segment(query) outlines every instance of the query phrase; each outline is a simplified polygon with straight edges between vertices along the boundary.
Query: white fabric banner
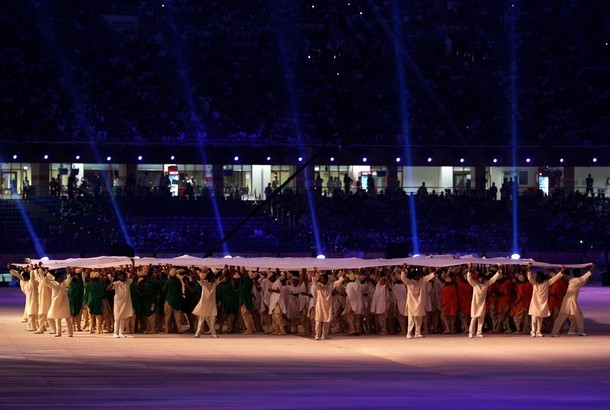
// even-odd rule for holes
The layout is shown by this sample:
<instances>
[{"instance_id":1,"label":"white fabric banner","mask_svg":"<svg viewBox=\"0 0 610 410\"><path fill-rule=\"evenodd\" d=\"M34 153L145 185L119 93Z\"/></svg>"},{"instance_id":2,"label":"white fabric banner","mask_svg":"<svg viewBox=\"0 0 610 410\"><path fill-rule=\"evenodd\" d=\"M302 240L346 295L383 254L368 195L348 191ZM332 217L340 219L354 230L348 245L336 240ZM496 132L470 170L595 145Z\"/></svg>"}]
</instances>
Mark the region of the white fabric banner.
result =
<instances>
[{"instance_id":1,"label":"white fabric banner","mask_svg":"<svg viewBox=\"0 0 610 410\"><path fill-rule=\"evenodd\" d=\"M470 255L456 256L448 255L419 256L391 259L331 258L320 259L308 257L298 258L284 258L266 257L244 258L240 257L228 258L201 258L187 255L174 258L134 258L135 266L151 265L156 266L162 265L207 267L220 268L226 266L244 267L249 270L264 269L297 270L303 269L312 270L315 266L319 270L331 270L369 268L387 266L400 266L404 264L413 266L434 267L438 268L463 265L470 262L474 265L526 265L531 262L535 267L544 268L558 267L562 265L535 261L531 259L491 258L482 258ZM60 269L68 267L99 268L126 266L132 265L131 258L127 257L100 256L91 258L73 258L62 260L31 260L30 263L35 264L42 263L42 265L50 270ZM585 264L574 264L564 265L568 268L587 268L591 263ZM27 266L27 264L12 264L16 266Z\"/></svg>"}]
</instances>

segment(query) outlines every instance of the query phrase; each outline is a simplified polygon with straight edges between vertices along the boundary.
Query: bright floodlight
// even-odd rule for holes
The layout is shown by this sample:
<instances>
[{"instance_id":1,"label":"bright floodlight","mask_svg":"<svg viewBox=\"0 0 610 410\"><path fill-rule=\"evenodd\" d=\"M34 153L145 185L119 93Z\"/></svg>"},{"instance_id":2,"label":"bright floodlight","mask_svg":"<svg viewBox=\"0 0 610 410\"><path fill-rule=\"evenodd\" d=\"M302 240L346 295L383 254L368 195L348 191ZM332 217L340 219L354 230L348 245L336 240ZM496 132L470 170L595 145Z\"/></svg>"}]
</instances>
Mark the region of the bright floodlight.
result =
<instances>
[{"instance_id":1,"label":"bright floodlight","mask_svg":"<svg viewBox=\"0 0 610 410\"><path fill-rule=\"evenodd\" d=\"M14 154L12 158L14 159L12 160L16 160L18 158L17 154Z\"/></svg>"},{"instance_id":2,"label":"bright floodlight","mask_svg":"<svg viewBox=\"0 0 610 410\"><path fill-rule=\"evenodd\" d=\"M564 158L560 158L559 162L562 163L564 162Z\"/></svg>"},{"instance_id":3,"label":"bright floodlight","mask_svg":"<svg viewBox=\"0 0 610 410\"><path fill-rule=\"evenodd\" d=\"M321 254L320 254L315 257L318 259L325 259L326 257L325 255Z\"/></svg>"},{"instance_id":4,"label":"bright floodlight","mask_svg":"<svg viewBox=\"0 0 610 410\"><path fill-rule=\"evenodd\" d=\"M45 154L43 158L46 160L49 158L48 154Z\"/></svg>"},{"instance_id":5,"label":"bright floodlight","mask_svg":"<svg viewBox=\"0 0 610 410\"><path fill-rule=\"evenodd\" d=\"M41 258L40 261L44 261L45 262L49 260L49 257L47 256L45 256Z\"/></svg>"},{"instance_id":6,"label":"bright floodlight","mask_svg":"<svg viewBox=\"0 0 610 410\"><path fill-rule=\"evenodd\" d=\"M432 162L432 157L428 157L427 160L428 163Z\"/></svg>"},{"instance_id":7,"label":"bright floodlight","mask_svg":"<svg viewBox=\"0 0 610 410\"><path fill-rule=\"evenodd\" d=\"M170 158L171 161L172 159L172 162L175 158L175 157L173 154Z\"/></svg>"},{"instance_id":8,"label":"bright floodlight","mask_svg":"<svg viewBox=\"0 0 610 410\"><path fill-rule=\"evenodd\" d=\"M111 159L111 156L107 156L106 160L109 161L111 161L112 157Z\"/></svg>"},{"instance_id":9,"label":"bright floodlight","mask_svg":"<svg viewBox=\"0 0 610 410\"><path fill-rule=\"evenodd\" d=\"M333 162L334 162L335 158L334 157L330 157L330 161Z\"/></svg>"},{"instance_id":10,"label":"bright floodlight","mask_svg":"<svg viewBox=\"0 0 610 410\"><path fill-rule=\"evenodd\" d=\"M460 163L464 163L465 159L464 158L460 158Z\"/></svg>"},{"instance_id":11,"label":"bright floodlight","mask_svg":"<svg viewBox=\"0 0 610 410\"><path fill-rule=\"evenodd\" d=\"M520 254L516 253L515 253L511 255L511 259L513 260L517 260L521 259L521 258Z\"/></svg>"},{"instance_id":12,"label":"bright floodlight","mask_svg":"<svg viewBox=\"0 0 610 410\"><path fill-rule=\"evenodd\" d=\"M362 160L363 162L367 162L368 158L367 160L367 157L363 157Z\"/></svg>"},{"instance_id":13,"label":"bright floodlight","mask_svg":"<svg viewBox=\"0 0 610 410\"><path fill-rule=\"evenodd\" d=\"M303 157L298 157L298 161L301 162L303 161Z\"/></svg>"},{"instance_id":14,"label":"bright floodlight","mask_svg":"<svg viewBox=\"0 0 610 410\"><path fill-rule=\"evenodd\" d=\"M401 158L400 157L396 157L396 161L398 164L401 160Z\"/></svg>"},{"instance_id":15,"label":"bright floodlight","mask_svg":"<svg viewBox=\"0 0 610 410\"><path fill-rule=\"evenodd\" d=\"M76 160L80 160L80 155L76 155L75 158Z\"/></svg>"},{"instance_id":16,"label":"bright floodlight","mask_svg":"<svg viewBox=\"0 0 610 410\"><path fill-rule=\"evenodd\" d=\"M591 160L595 163L597 162L597 158L595 157Z\"/></svg>"},{"instance_id":17,"label":"bright floodlight","mask_svg":"<svg viewBox=\"0 0 610 410\"><path fill-rule=\"evenodd\" d=\"M230 259L233 257L230 255L225 255L224 258L226 259Z\"/></svg>"},{"instance_id":18,"label":"bright floodlight","mask_svg":"<svg viewBox=\"0 0 610 410\"><path fill-rule=\"evenodd\" d=\"M266 161L270 161L271 159L271 158L269 155L266 159L268 160Z\"/></svg>"},{"instance_id":19,"label":"bright floodlight","mask_svg":"<svg viewBox=\"0 0 610 410\"><path fill-rule=\"evenodd\" d=\"M493 158L492 162L493 160L493 163L497 163L498 161L498 159L497 158Z\"/></svg>"},{"instance_id":20,"label":"bright floodlight","mask_svg":"<svg viewBox=\"0 0 610 410\"><path fill-rule=\"evenodd\" d=\"M140 155L138 157L139 162L140 161L144 158Z\"/></svg>"},{"instance_id":21,"label":"bright floodlight","mask_svg":"<svg viewBox=\"0 0 610 410\"><path fill-rule=\"evenodd\" d=\"M531 158L527 157L529 158L526 158L526 163L530 163L531 162Z\"/></svg>"},{"instance_id":22,"label":"bright floodlight","mask_svg":"<svg viewBox=\"0 0 610 410\"><path fill-rule=\"evenodd\" d=\"M234 156L234 161L239 161L239 156Z\"/></svg>"}]
</instances>

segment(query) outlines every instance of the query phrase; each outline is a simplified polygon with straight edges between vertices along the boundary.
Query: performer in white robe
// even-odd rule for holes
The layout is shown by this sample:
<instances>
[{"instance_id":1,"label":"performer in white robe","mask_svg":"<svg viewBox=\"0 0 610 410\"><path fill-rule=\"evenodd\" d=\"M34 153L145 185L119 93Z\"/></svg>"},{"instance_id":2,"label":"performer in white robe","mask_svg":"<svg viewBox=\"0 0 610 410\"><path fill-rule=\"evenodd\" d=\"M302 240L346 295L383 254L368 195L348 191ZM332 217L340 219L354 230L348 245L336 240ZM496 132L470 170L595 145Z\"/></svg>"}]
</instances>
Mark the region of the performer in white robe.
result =
<instances>
[{"instance_id":1,"label":"performer in white robe","mask_svg":"<svg viewBox=\"0 0 610 410\"><path fill-rule=\"evenodd\" d=\"M387 335L387 320L389 303L388 305L388 286L387 277L383 276L377 281L371 305L371 312L375 315L377 322L379 335Z\"/></svg>"},{"instance_id":2,"label":"performer in white robe","mask_svg":"<svg viewBox=\"0 0 610 410\"><path fill-rule=\"evenodd\" d=\"M111 283L107 288L107 290L114 289L115 293L114 298L113 314L114 318L114 338L123 338L127 337L124 333L124 328L126 325L127 319L134 315L134 311L131 297L130 286L132 282L132 277L133 271L129 276L123 271L119 271L117 280ZM108 275L109 279L113 279L111 275Z\"/></svg>"},{"instance_id":3,"label":"performer in white robe","mask_svg":"<svg viewBox=\"0 0 610 410\"><path fill-rule=\"evenodd\" d=\"M355 272L350 272L349 276L350 282L345 286L346 296L346 305L343 314L348 325L348 330L347 335L359 335L362 331L361 324L362 315L364 312L363 284L367 277L363 274L356 276Z\"/></svg>"},{"instance_id":4,"label":"performer in white robe","mask_svg":"<svg viewBox=\"0 0 610 410\"><path fill-rule=\"evenodd\" d=\"M312 330L311 326L311 322L308 316L309 310L310 301L312 297L311 290L310 292L311 284L307 277L307 273L304 268L301 273L301 283L299 287L298 305L299 313L299 319L300 323L304 330L304 335L310 336Z\"/></svg>"},{"instance_id":5,"label":"performer in white robe","mask_svg":"<svg viewBox=\"0 0 610 410\"><path fill-rule=\"evenodd\" d=\"M72 276L68 274L65 280L61 281L61 276L59 273L55 273L54 277L50 274L46 275L43 280L43 285L51 290L52 299L47 316L49 321L54 321L56 330L55 337L60 337L62 333L62 319L66 320L68 331L68 336L73 338L73 329L70 317L70 306L67 292L67 288L72 279Z\"/></svg>"},{"instance_id":6,"label":"performer in white robe","mask_svg":"<svg viewBox=\"0 0 610 410\"><path fill-rule=\"evenodd\" d=\"M269 312L269 306L270 302L271 294L270 290L273 284L277 279L277 273L268 268L265 274L266 276L260 280L262 299L262 304L260 307L261 322L262 326L266 325L268 329L264 332L268 334L272 333L274 328L272 318Z\"/></svg>"},{"instance_id":7,"label":"performer in white robe","mask_svg":"<svg viewBox=\"0 0 610 410\"><path fill-rule=\"evenodd\" d=\"M326 274L322 275L315 267L314 272L313 285L317 292L316 298L315 313L316 326L315 329L315 340L322 340L331 338L328 335L330 327L330 323L333 317L333 291L344 282L345 272L342 271L339 279L329 284L329 276Z\"/></svg>"},{"instance_id":8,"label":"performer in white robe","mask_svg":"<svg viewBox=\"0 0 610 410\"><path fill-rule=\"evenodd\" d=\"M397 318L400 326L401 334L406 335L407 331L407 327L406 325L408 313L406 304L407 294L407 290L406 286L400 278L400 274L396 274L396 280L392 286L392 292L396 305L397 313Z\"/></svg>"},{"instance_id":9,"label":"performer in white robe","mask_svg":"<svg viewBox=\"0 0 610 410\"><path fill-rule=\"evenodd\" d=\"M414 269L410 270L407 276L408 266L403 266L400 277L407 288L406 309L408 312L408 320L407 339L424 337L421 333L422 319L425 315L424 298L424 285L435 276L434 271L424 276L421 272Z\"/></svg>"},{"instance_id":10,"label":"performer in white robe","mask_svg":"<svg viewBox=\"0 0 610 410\"><path fill-rule=\"evenodd\" d=\"M210 330L210 333L213 338L219 338L216 332L215 323L217 314L216 295L216 288L218 284L225 280L223 276L216 278L213 272L209 271L206 273L200 272L200 278L199 283L202 289L200 299L198 303L194 308L192 312L195 315L199 317L198 322L198 326L194 337L197 338L203 333L204 322L206 322Z\"/></svg>"},{"instance_id":11,"label":"performer in white robe","mask_svg":"<svg viewBox=\"0 0 610 410\"><path fill-rule=\"evenodd\" d=\"M290 333L297 334L299 333L298 329L300 318L299 301L300 289L300 285L299 280L297 276L293 276L289 281L290 284L288 292L289 296L288 303L288 307L286 313L286 317L288 321L288 325L290 329Z\"/></svg>"},{"instance_id":12,"label":"performer in white robe","mask_svg":"<svg viewBox=\"0 0 610 410\"><path fill-rule=\"evenodd\" d=\"M276 281L272 285L270 289L271 295L269 301L269 312L272 316L273 326L274 331L270 334L281 335L286 335L285 323L286 324L285 316L287 312L289 303L289 288L287 280L286 272L282 272Z\"/></svg>"},{"instance_id":13,"label":"performer in white robe","mask_svg":"<svg viewBox=\"0 0 610 410\"><path fill-rule=\"evenodd\" d=\"M533 285L533 291L528 314L531 316L531 337L543 337L542 332L542 323L544 318L550 316L548 305L549 288L562 277L566 267L562 267L562 269L559 273L548 280L545 279L544 273L540 271L536 273L535 278L532 275L531 270L532 264L530 263L528 267L527 276L528 281Z\"/></svg>"},{"instance_id":14,"label":"performer in white robe","mask_svg":"<svg viewBox=\"0 0 610 410\"><path fill-rule=\"evenodd\" d=\"M584 329L584 320L583 313L579 304L578 301L580 290L587 282L591 276L593 271L595 268L595 264L592 264L587 273L581 277L576 276L576 272L573 278L569 279L567 291L564 297L559 314L554 324L552 332L552 336L555 337L559 336L559 332L565 321L569 316L571 321L575 321L577 328L577 334L581 336L586 336Z\"/></svg>"},{"instance_id":15,"label":"performer in white robe","mask_svg":"<svg viewBox=\"0 0 610 410\"><path fill-rule=\"evenodd\" d=\"M38 284L36 280L36 276L26 269L23 274L13 269L11 269L9 264L9 272L20 280L20 287L25 296L25 306L24 311L27 318L28 328L25 330L30 331L36 331L38 327L37 321L38 309Z\"/></svg>"},{"instance_id":16,"label":"performer in white robe","mask_svg":"<svg viewBox=\"0 0 610 410\"><path fill-rule=\"evenodd\" d=\"M471 271L472 265L469 261L468 265L467 280L473 289L473 293L471 305L471 320L469 330L469 338L475 338L473 337L483 338L482 330L486 312L486 300L488 287L502 276L502 270L499 265L498 270L489 280L484 280L482 274L478 275L477 280L474 279Z\"/></svg>"},{"instance_id":17,"label":"performer in white robe","mask_svg":"<svg viewBox=\"0 0 610 410\"><path fill-rule=\"evenodd\" d=\"M41 266L33 270L31 274L35 276L38 283L38 329L34 334L43 334L46 330L47 323L51 329L50 334L56 334L55 320L48 320L48 314L52 300L52 289L43 283L47 272Z\"/></svg>"}]
</instances>

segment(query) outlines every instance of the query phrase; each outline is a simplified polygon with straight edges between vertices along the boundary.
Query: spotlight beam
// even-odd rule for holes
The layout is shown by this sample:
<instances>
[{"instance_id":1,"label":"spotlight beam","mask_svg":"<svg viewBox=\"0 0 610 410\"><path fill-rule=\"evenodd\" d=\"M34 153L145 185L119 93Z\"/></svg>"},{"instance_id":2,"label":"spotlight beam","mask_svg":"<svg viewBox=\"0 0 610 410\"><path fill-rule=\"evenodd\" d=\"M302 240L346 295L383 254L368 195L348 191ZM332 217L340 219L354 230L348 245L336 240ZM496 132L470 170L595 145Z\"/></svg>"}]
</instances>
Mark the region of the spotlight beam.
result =
<instances>
[{"instance_id":1,"label":"spotlight beam","mask_svg":"<svg viewBox=\"0 0 610 410\"><path fill-rule=\"evenodd\" d=\"M98 151L96 142L90 130L90 123L78 92L74 84L73 74L68 65L58 42L55 36L55 31L48 19L48 16L39 16L42 22L48 22L45 24L41 22L41 33L51 48L61 68L66 80L67 87L69 92L79 125L86 135L91 146L97 164L103 163ZM119 206L112 192L112 186L109 182L105 171L102 171L102 181L106 190L109 194L109 198L118 221L125 241L129 245L133 247L131 239L129 235ZM50 14L50 10L46 11ZM51 5L46 6L51 8Z\"/></svg>"},{"instance_id":2,"label":"spotlight beam","mask_svg":"<svg viewBox=\"0 0 610 410\"><path fill-rule=\"evenodd\" d=\"M292 70L288 63L288 57L289 52L286 43L286 39L290 36L286 33L282 32L283 26L280 22L278 29L278 46L284 73L284 79L290 104L291 111L295 124L295 129L301 157L304 157L304 144L301 123L301 118L296 95L294 77ZM320 236L314 200L311 190L308 185L312 179L309 173L309 168L304 169L306 185L305 193L307 197L309 211L311 220L314 239L317 254L323 253L322 244Z\"/></svg>"},{"instance_id":3,"label":"spotlight beam","mask_svg":"<svg viewBox=\"0 0 610 410\"><path fill-rule=\"evenodd\" d=\"M394 0L392 4L393 10L393 32L391 38L393 42L396 62L396 67L398 86L399 111L403 135L404 153L406 178L409 182L413 180L412 162L412 154L411 149L412 145L410 137L410 127L407 102L408 94L405 75L405 54L404 47L402 43L402 31L399 10L398 0ZM413 254L419 254L419 245L416 208L415 198L412 194L408 196L410 210L409 214Z\"/></svg>"},{"instance_id":4,"label":"spotlight beam","mask_svg":"<svg viewBox=\"0 0 610 410\"><path fill-rule=\"evenodd\" d=\"M178 31L178 26L173 17L173 8L170 1L165 7L167 15L171 35L176 53L176 63L178 67L179 76L185 101L188 107L191 120L191 124L197 138L197 142L201 158L203 164L208 164L204 141L205 137L205 127L199 125L199 120L197 116L197 109L193 99L191 82L187 73L183 49ZM209 199L211 203L215 218L218 232L221 238L225 237L223 223L219 207L214 194L215 189L213 189ZM224 254L230 254L227 244L222 242Z\"/></svg>"},{"instance_id":5,"label":"spotlight beam","mask_svg":"<svg viewBox=\"0 0 610 410\"><path fill-rule=\"evenodd\" d=\"M517 50L516 27L517 12L515 7L511 7L510 12L510 44L511 48L510 61L510 88L511 122L510 127L511 131L512 149L512 165L516 172L518 172L517 168L518 132L517 128L518 114L517 77ZM512 186L512 217L513 229L512 248L513 254L519 254L519 237L518 214L518 173L516 173Z\"/></svg>"}]
</instances>

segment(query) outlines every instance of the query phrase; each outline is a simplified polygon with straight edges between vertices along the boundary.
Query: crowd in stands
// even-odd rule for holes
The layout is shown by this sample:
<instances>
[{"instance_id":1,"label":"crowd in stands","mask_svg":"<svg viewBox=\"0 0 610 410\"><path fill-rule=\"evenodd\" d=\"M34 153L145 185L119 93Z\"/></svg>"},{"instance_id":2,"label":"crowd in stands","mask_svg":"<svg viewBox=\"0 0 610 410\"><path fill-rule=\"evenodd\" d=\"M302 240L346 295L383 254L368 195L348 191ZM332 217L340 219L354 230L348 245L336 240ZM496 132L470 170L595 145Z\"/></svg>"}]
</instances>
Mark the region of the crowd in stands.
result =
<instances>
[{"instance_id":1,"label":"crowd in stands","mask_svg":"<svg viewBox=\"0 0 610 410\"><path fill-rule=\"evenodd\" d=\"M216 197L201 198L195 201L152 195L131 197L79 196L72 198L34 198L33 202L45 207L56 216L45 229L37 231L44 245L56 252L106 252L113 243L131 243L138 252L154 253L161 252L200 253L208 251L237 226L241 224L229 241L229 250L245 252L309 252L318 247L326 252L385 252L392 243L404 243L412 251L413 236L417 235L420 253L475 252L510 252L513 247L513 207L511 201L498 195L496 199L476 190L438 194L434 192L409 195L402 191L381 191L372 194L361 188L346 196L339 188L332 196L307 194L286 190L264 206L250 220L244 220L259 203L250 201L233 201ZM557 190L550 196L526 192L517 199L517 228L519 246L525 251L560 251L603 252L608 250L607 236L610 229L610 203L608 198L586 196L582 193ZM212 201L216 201L220 222L216 217ZM122 219L117 218L115 208L120 210ZM312 224L312 207L316 220ZM222 252L224 248L219 246L215 251Z\"/></svg>"},{"instance_id":2,"label":"crowd in stands","mask_svg":"<svg viewBox=\"0 0 610 410\"><path fill-rule=\"evenodd\" d=\"M475 191L451 195L441 194L415 195L411 198L402 191L370 195L362 191L353 195L339 195L315 198L316 228L325 248L330 251L372 250L384 252L390 242L405 242L411 247L413 235L417 234L420 252L425 253L506 251L512 249L513 231L512 202L505 200L493 200L487 195L477 195ZM607 236L610 229L610 204L607 198L588 198L578 191L569 193L559 191L549 196L523 194L518 199L518 242L523 249L534 250L574 251L603 250L608 248ZM293 199L286 205L280 205L280 212L295 213L297 232L308 238L314 238L314 227L308 208L302 205L307 203L307 195L302 195L297 200ZM413 231L411 215L415 210L417 228ZM302 204L295 207L294 203Z\"/></svg>"},{"instance_id":3,"label":"crowd in stands","mask_svg":"<svg viewBox=\"0 0 610 410\"><path fill-rule=\"evenodd\" d=\"M9 2L0 17L0 69L3 73L0 112L4 140L23 141L105 142L194 144L200 141L252 144L337 142L341 143L394 144L406 143L404 125L408 125L412 144L507 144L510 140L511 105L515 99L518 130L522 144L594 144L607 142L610 123L607 109L610 90L601 86L608 76L607 29L608 1L596 0L583 3L565 0L552 5L542 2L491 2L480 0L457 1L411 1L407 3L384 0L266 2L261 0L219 1L98 1L76 2L62 0L51 2ZM116 31L105 16L136 17L137 24ZM514 48L516 60L515 72L511 73L511 52ZM512 78L516 84L516 97L511 94ZM404 78L397 73L397 67L404 67ZM395 45L405 51L396 56Z\"/></svg>"}]
</instances>

